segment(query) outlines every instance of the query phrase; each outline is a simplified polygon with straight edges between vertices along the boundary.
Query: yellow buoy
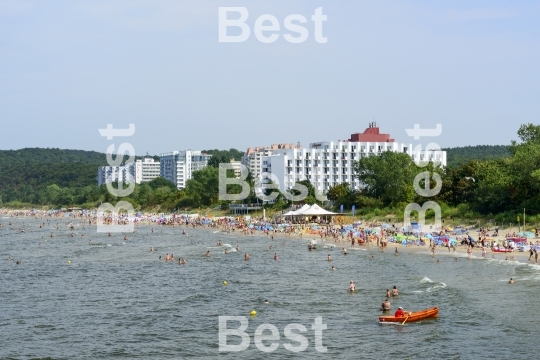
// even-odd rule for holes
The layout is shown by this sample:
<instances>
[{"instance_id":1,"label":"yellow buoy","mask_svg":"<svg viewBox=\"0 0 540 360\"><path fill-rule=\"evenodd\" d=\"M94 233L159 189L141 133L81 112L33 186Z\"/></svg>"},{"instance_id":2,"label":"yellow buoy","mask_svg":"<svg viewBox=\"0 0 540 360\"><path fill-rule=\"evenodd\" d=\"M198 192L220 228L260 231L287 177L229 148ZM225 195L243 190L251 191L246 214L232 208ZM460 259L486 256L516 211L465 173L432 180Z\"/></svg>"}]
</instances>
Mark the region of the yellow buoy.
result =
<instances>
[{"instance_id":1,"label":"yellow buoy","mask_svg":"<svg viewBox=\"0 0 540 360\"><path fill-rule=\"evenodd\" d=\"M253 309L250 313L251 316L256 316L257 312L254 310Z\"/></svg>"},{"instance_id":2,"label":"yellow buoy","mask_svg":"<svg viewBox=\"0 0 540 360\"><path fill-rule=\"evenodd\" d=\"M227 281L223 281L223 285L227 285L229 283Z\"/></svg>"},{"instance_id":3,"label":"yellow buoy","mask_svg":"<svg viewBox=\"0 0 540 360\"><path fill-rule=\"evenodd\" d=\"M71 261L69 259L67 263L69 266L71 263Z\"/></svg>"}]
</instances>

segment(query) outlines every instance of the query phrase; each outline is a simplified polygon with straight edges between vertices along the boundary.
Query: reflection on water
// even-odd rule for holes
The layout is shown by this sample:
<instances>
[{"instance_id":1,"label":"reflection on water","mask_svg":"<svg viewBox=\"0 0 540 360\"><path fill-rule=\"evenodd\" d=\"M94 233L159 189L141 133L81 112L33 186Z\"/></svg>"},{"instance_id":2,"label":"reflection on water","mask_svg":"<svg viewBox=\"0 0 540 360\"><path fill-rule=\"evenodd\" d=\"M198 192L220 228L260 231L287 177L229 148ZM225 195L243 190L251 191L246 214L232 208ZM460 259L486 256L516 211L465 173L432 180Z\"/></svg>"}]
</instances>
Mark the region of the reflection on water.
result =
<instances>
[{"instance_id":1,"label":"reflection on water","mask_svg":"<svg viewBox=\"0 0 540 360\"><path fill-rule=\"evenodd\" d=\"M0 307L2 314L0 321L0 357L25 358L39 357L64 358L215 358L218 354L218 316L223 315L248 317L251 346L244 352L225 355L230 358L370 358L516 358L536 350L536 336L540 329L535 312L539 292L540 272L538 267L511 261L453 258L453 254L438 255L439 263L424 254L401 253L398 257L372 249L352 251L345 257L338 250L324 249L307 252L307 240L272 240L265 237L239 237L235 234L214 233L215 229L190 229L188 237L181 235L182 229L140 227L124 243L122 234L96 233L93 227L77 227L72 238L64 220L55 231L56 219L41 230L36 219L11 219L12 227L3 219L4 228L0 228ZM378 309L388 289L395 285L399 288L399 297L391 299L393 310L402 305L406 310L417 310L433 306L440 306L440 319L399 326L377 324ZM252 342L256 326L270 322L280 330L280 347L272 354L261 353ZM308 350L293 354L284 348L283 328L292 322L307 326ZM323 343L328 349L327 355L315 351L311 323L320 315L329 328L323 332ZM187 259L186 265L157 260L166 253ZM224 247L215 247L218 239L231 246L229 254L224 254ZM358 291L352 294L347 291L348 282L353 279ZM247 251L252 259L244 262L243 253ZM510 277L516 278L516 285L506 284ZM252 309L258 311L255 318L248 316ZM325 260L330 252L333 258L331 264ZM23 222L27 225L24 233L19 232ZM279 261L272 260L275 252L279 253ZM22 265L16 265L14 260L22 260ZM203 256L208 249L211 257ZM240 251L232 251L238 244Z\"/></svg>"}]
</instances>

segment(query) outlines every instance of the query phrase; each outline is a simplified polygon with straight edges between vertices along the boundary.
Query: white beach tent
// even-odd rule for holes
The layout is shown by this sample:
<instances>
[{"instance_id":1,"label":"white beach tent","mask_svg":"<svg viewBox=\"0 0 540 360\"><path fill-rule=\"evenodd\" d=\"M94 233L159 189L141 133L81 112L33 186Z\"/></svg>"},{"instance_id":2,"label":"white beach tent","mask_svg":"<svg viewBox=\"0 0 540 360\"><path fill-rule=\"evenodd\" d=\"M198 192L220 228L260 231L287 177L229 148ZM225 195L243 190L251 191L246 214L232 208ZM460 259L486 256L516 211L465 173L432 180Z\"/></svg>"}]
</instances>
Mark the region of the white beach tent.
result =
<instances>
[{"instance_id":1,"label":"white beach tent","mask_svg":"<svg viewBox=\"0 0 540 360\"><path fill-rule=\"evenodd\" d=\"M310 206L308 204L304 204L301 208L296 210L297 211L293 211L293 214L290 215L304 215L304 212L310 209Z\"/></svg>"},{"instance_id":2,"label":"white beach tent","mask_svg":"<svg viewBox=\"0 0 540 360\"><path fill-rule=\"evenodd\" d=\"M302 212L301 215L312 216L318 216L333 215L337 215L336 213L330 212L326 210L321 208L318 204L313 204L312 206Z\"/></svg>"}]
</instances>

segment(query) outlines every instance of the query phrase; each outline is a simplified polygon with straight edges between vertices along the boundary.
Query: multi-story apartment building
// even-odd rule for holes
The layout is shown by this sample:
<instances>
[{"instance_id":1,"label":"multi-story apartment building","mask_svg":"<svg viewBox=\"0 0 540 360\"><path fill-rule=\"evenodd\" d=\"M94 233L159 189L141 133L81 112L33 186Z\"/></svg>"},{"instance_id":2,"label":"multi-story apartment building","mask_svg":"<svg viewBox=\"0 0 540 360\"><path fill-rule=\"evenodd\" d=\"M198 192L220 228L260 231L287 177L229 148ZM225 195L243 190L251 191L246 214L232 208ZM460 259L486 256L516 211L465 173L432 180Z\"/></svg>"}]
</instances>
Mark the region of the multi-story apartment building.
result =
<instances>
[{"instance_id":1,"label":"multi-story apartment building","mask_svg":"<svg viewBox=\"0 0 540 360\"><path fill-rule=\"evenodd\" d=\"M376 156L385 151L390 151L406 153L416 161L431 161L446 167L446 151L425 151L412 149L412 144L398 143L387 134L380 134L378 126L372 122L364 132L352 134L349 140L343 140L334 142L324 141L310 144L309 148L305 149L300 148L272 150L272 154L261 157L262 172L270 173L275 176L274 181L279 181L280 190L290 189L299 180L309 180L317 190L324 192L334 185L347 182L355 189L359 189L361 185L355 176L353 168L354 162L363 157ZM271 176L262 176L263 182Z\"/></svg>"},{"instance_id":2,"label":"multi-story apartment building","mask_svg":"<svg viewBox=\"0 0 540 360\"><path fill-rule=\"evenodd\" d=\"M152 157L146 157L141 160L136 160L135 165L135 175L136 183L148 182L160 176L160 162L155 161Z\"/></svg>"},{"instance_id":3,"label":"multi-story apartment building","mask_svg":"<svg viewBox=\"0 0 540 360\"><path fill-rule=\"evenodd\" d=\"M245 154L241 159L241 163L247 167L254 178L258 178L262 172L262 159L263 157L272 155L273 151L277 150L286 149L294 149L301 148L300 144L296 145L290 144L273 144L269 147L262 147L248 148Z\"/></svg>"},{"instance_id":4,"label":"multi-story apartment building","mask_svg":"<svg viewBox=\"0 0 540 360\"><path fill-rule=\"evenodd\" d=\"M236 178L239 178L241 174L241 167L242 163L239 161L234 160L236 159L231 159L230 162L233 171Z\"/></svg>"},{"instance_id":5,"label":"multi-story apartment building","mask_svg":"<svg viewBox=\"0 0 540 360\"><path fill-rule=\"evenodd\" d=\"M103 184L118 181L126 183L133 181L137 184L150 181L160 176L160 163L149 157L147 157L142 160L138 160L121 166L103 166L98 168L98 175L97 179L99 187ZM128 178L130 174L132 178Z\"/></svg>"},{"instance_id":6,"label":"multi-story apartment building","mask_svg":"<svg viewBox=\"0 0 540 360\"><path fill-rule=\"evenodd\" d=\"M208 165L208 162L211 156L200 151L188 150L183 151L175 151L168 153L160 154L160 176L170 181L176 185L178 189L184 188L186 184L187 180L191 179L193 172L202 169Z\"/></svg>"},{"instance_id":7,"label":"multi-story apartment building","mask_svg":"<svg viewBox=\"0 0 540 360\"><path fill-rule=\"evenodd\" d=\"M124 183L129 183L136 180L136 162L132 162L121 166L102 166L98 168L97 181L99 186L104 184L118 181L122 181Z\"/></svg>"}]
</instances>

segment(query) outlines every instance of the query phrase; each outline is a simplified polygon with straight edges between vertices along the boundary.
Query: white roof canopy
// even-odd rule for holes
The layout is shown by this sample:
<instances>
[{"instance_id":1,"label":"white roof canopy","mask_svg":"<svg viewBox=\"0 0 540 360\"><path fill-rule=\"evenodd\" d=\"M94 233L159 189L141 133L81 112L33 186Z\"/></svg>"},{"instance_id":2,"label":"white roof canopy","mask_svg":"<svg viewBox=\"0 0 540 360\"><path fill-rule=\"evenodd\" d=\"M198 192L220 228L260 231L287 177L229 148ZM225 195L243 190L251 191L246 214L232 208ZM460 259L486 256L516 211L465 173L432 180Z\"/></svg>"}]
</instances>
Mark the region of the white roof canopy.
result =
<instances>
[{"instance_id":1,"label":"white roof canopy","mask_svg":"<svg viewBox=\"0 0 540 360\"><path fill-rule=\"evenodd\" d=\"M336 215L336 213L330 212L321 208L319 205L315 204L312 205L312 206L298 214L299 215L308 215L306 216L315 215Z\"/></svg>"}]
</instances>

